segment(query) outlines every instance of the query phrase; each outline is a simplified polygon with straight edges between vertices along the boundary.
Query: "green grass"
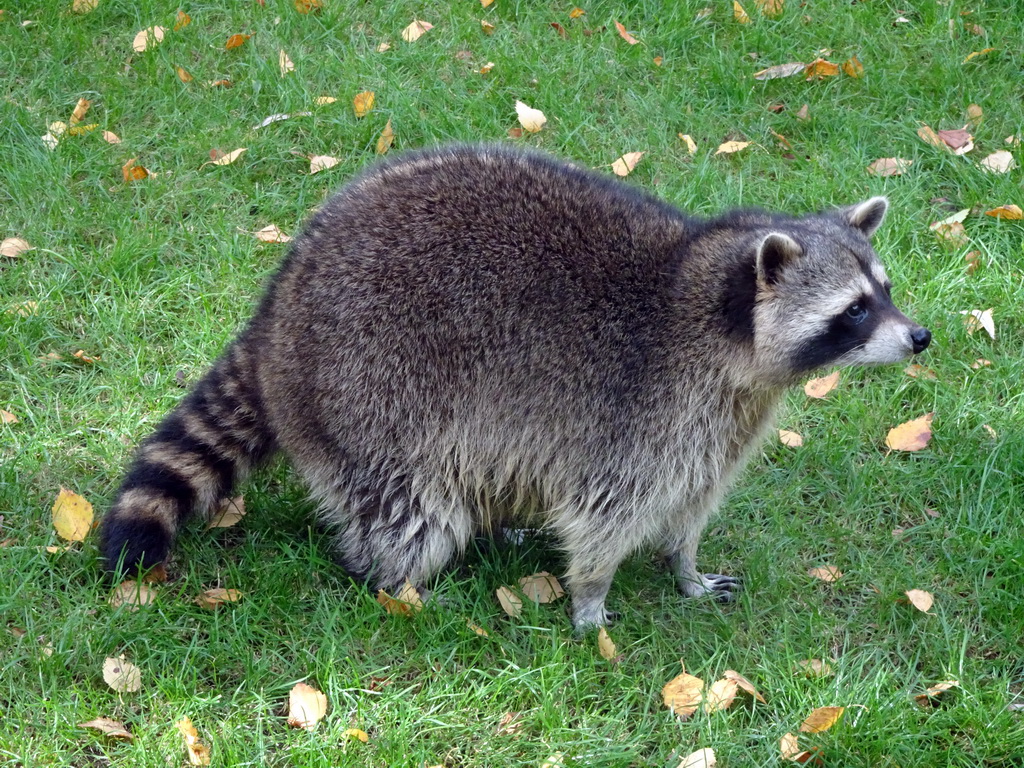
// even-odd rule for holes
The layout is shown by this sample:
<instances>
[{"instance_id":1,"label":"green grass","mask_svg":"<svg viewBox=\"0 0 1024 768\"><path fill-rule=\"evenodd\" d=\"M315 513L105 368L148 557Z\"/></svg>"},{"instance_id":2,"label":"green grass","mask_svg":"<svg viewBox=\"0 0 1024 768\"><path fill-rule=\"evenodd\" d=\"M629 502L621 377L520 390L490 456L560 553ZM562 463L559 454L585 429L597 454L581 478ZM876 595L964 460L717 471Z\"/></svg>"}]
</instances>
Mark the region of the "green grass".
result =
<instances>
[{"instance_id":1,"label":"green grass","mask_svg":"<svg viewBox=\"0 0 1024 768\"><path fill-rule=\"evenodd\" d=\"M19 418L0 433L0 766L187 765L175 720L189 715L220 765L381 766L535 766L560 751L567 766L673 766L697 747L713 746L723 767L778 764L778 740L818 705L850 707L836 728L802 740L820 746L830 766L1005 766L1024 762L1024 714L1007 708L1024 700L1024 562L1022 402L1024 291L1022 224L971 215L966 248L943 246L926 225L958 209L1022 203L1022 171L985 175L976 163L1024 125L1017 3L790 3L775 21L745 2L754 23L739 25L725 1L585 3L586 16L571 22L569 2L358 2L326 0L320 15L300 15L291 1L181 3L193 21L144 54L130 51L135 32L153 24L173 27L177 2L102 0L90 15L71 15L69 2L26 0L5 5L0 27L0 237L23 236L36 250L0 262L0 406ZM804 434L801 450L770 443L752 463L706 536L702 566L743 576L746 589L733 605L682 601L654 557L639 554L620 571L608 603L623 616L610 631L623 657L617 665L600 658L593 637L573 638L564 604L529 608L519 621L503 616L493 591L522 575L563 565L542 541L517 547L481 546L438 585L446 601L409 620L385 616L371 595L334 568L299 484L282 465L260 474L244 487L249 516L233 530L187 532L155 604L135 613L109 608L93 541L59 556L40 551L56 541L48 512L61 485L106 508L130 453L243 323L285 246L261 244L248 234L273 222L291 234L331 190L374 159L377 135L391 119L401 149L457 140L506 141L517 98L548 114L545 130L517 141L604 168L625 151L648 152L628 181L696 213L748 204L801 212L887 193L894 208L875 242L893 278L897 303L935 332L925 363L938 378L910 379L899 367L848 372L828 400L791 395L779 425ZM679 660L709 683L731 667L751 678L769 702L678 721L661 705L660 688L679 671ZM824 47L831 62L858 56L866 76L753 81L752 72L770 65L815 58ZM327 693L330 714L313 734L287 728L283 717L289 689L303 679ZM972 101L985 110L972 153L957 158L922 143L916 129L960 127ZM124 140L109 146L95 131L47 150L39 138L83 97L93 101L87 119ZM930 410L936 412L932 443L917 455L885 452L886 430ZM143 670L142 691L118 697L101 680L103 658L123 654ZM98 716L121 718L138 738L114 743L75 725ZM243 601L209 613L190 600L214 585L240 589ZM998 340L964 331L960 310L994 308ZM962 684L936 707L917 706L911 695L950 677ZM866 175L871 160L895 155L915 161L902 178ZM827 658L836 674L818 681L793 676L795 661ZM928 616L899 601L910 587L930 590L937 600ZM249 148L234 166L203 166L210 149ZM131 157L158 175L129 186L119 168ZM415 44L402 43L399 32L416 17L436 25ZM350 102L362 90L376 91L375 111L356 120ZM808 578L806 569L826 563L845 572L833 586ZM712 156L727 138L757 143L735 157ZM334 154L342 164L309 176L310 154ZM314 113L252 131L266 115L304 110ZM522 713L515 734L497 733L506 712ZM981 250L982 266L972 275L964 270L966 250ZM642 41L630 47L614 32L617 19ZM67 362L78 348L102 359L94 365ZM282 48L297 66L285 79L277 71ZM236 31L253 37L236 51L222 45ZM38 303L29 317L2 311L28 300ZM350 726L369 732L369 744L342 739ZM691 159L676 134L692 134L700 149ZM793 143L790 159L777 146L772 129ZM490 631L486 639L466 628L467 618ZM492 37L481 33L481 17L497 25ZM232 89L206 87L220 77L234 81ZM964 65L969 51L997 49Z\"/></svg>"}]
</instances>

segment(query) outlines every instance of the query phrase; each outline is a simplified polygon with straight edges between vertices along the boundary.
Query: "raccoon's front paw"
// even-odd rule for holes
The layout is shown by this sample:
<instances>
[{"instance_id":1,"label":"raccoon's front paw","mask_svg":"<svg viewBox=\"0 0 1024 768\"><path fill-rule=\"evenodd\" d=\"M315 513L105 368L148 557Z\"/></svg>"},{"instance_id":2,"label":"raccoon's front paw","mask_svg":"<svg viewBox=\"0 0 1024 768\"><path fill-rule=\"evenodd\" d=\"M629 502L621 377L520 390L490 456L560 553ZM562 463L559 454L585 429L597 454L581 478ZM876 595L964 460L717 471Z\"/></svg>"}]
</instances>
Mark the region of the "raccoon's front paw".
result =
<instances>
[{"instance_id":1,"label":"raccoon's front paw","mask_svg":"<svg viewBox=\"0 0 1024 768\"><path fill-rule=\"evenodd\" d=\"M573 622L575 633L581 635L596 628L610 625L620 618L620 614L617 612L607 611L602 605L597 607L586 610L575 609L573 615Z\"/></svg>"},{"instance_id":2,"label":"raccoon's front paw","mask_svg":"<svg viewBox=\"0 0 1024 768\"><path fill-rule=\"evenodd\" d=\"M684 595L694 598L712 594L718 602L732 602L735 598L735 594L741 587L740 581L735 577L719 574L697 574L698 579L691 579L680 582L680 588Z\"/></svg>"}]
</instances>

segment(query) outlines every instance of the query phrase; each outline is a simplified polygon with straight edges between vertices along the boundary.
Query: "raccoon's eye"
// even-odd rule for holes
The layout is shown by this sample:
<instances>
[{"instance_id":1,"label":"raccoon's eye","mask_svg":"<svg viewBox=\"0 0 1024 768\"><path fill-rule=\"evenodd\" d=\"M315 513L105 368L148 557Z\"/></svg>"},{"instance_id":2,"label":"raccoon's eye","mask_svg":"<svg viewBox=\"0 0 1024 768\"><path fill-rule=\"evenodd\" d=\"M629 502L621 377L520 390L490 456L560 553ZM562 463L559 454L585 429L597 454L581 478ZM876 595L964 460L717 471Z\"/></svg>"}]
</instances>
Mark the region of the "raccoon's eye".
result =
<instances>
[{"instance_id":1,"label":"raccoon's eye","mask_svg":"<svg viewBox=\"0 0 1024 768\"><path fill-rule=\"evenodd\" d=\"M847 318L856 323L862 322L866 317L868 313L867 307L862 302L856 302L848 308L845 312Z\"/></svg>"}]
</instances>

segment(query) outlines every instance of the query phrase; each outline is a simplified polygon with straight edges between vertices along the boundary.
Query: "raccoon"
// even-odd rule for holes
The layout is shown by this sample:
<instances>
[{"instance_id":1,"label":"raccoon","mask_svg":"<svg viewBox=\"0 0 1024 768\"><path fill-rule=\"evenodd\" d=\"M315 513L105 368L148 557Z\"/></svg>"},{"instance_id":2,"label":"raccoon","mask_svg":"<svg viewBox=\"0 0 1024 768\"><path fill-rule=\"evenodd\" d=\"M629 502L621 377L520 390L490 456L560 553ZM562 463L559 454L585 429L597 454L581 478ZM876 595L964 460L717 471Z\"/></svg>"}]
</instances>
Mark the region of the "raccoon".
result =
<instances>
[{"instance_id":1,"label":"raccoon","mask_svg":"<svg viewBox=\"0 0 1024 768\"><path fill-rule=\"evenodd\" d=\"M580 629L610 621L604 602L619 563L642 546L661 547L684 595L731 599L737 579L697 571L697 541L724 493L769 426L784 390L821 366L891 363L926 349L931 333L905 316L891 302L889 278L868 240L886 215L888 201L880 196L846 208L798 217L741 209L710 220L689 216L635 188L545 155L499 146L455 146L412 153L375 166L337 192L306 224L248 324L200 382L143 442L102 525L102 551L109 569L130 572L164 561L180 527L192 514L206 515L246 474L277 451L284 451L319 503L321 517L336 533L337 557L343 567L376 589L426 584L480 532L522 517L554 535L565 554L574 625Z\"/></svg>"}]
</instances>

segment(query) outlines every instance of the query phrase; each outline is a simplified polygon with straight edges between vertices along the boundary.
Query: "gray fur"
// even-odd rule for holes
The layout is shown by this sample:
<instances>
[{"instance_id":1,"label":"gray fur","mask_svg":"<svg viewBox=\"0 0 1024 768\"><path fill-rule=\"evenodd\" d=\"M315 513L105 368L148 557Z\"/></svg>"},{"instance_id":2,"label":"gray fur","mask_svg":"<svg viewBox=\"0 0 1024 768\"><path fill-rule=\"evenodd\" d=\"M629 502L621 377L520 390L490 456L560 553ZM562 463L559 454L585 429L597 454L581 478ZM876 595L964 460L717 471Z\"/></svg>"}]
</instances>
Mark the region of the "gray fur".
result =
<instances>
[{"instance_id":1,"label":"gray fur","mask_svg":"<svg viewBox=\"0 0 1024 768\"><path fill-rule=\"evenodd\" d=\"M884 362L908 356L928 333L896 311L884 293L885 274L867 239L886 214L884 197L838 211L796 218L744 210L710 221L689 217L635 189L545 156L497 147L452 147L407 155L372 168L329 199L297 239L248 327L205 380L143 447L103 527L108 562L150 565L164 557L178 526L278 446L287 454L335 530L340 563L376 588L425 583L464 549L471 536L519 517L555 533L566 554L576 627L606 623L605 597L619 563L642 546L662 548L685 595L730 595L736 580L696 571L699 535L731 482L769 427L782 392L809 372L803 363ZM831 358L837 316L862 292L871 290L871 327L858 323ZM204 445L225 469L215 494L201 465ZM176 494L175 477L192 493Z\"/></svg>"}]
</instances>

